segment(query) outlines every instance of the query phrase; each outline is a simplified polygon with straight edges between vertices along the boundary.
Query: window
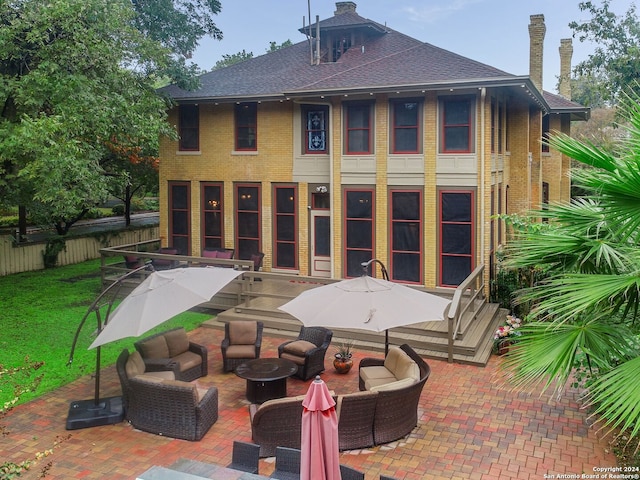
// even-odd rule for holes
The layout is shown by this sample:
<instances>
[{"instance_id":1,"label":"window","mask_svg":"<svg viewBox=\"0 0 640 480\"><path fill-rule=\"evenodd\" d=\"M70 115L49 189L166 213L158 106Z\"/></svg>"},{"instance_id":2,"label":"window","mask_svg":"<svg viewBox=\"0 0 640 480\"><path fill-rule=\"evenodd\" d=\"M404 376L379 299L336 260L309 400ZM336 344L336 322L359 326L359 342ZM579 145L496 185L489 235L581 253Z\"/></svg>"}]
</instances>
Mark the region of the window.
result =
<instances>
[{"instance_id":1,"label":"window","mask_svg":"<svg viewBox=\"0 0 640 480\"><path fill-rule=\"evenodd\" d=\"M186 182L170 182L169 185L169 246L177 249L179 254L187 256L190 252L190 183Z\"/></svg>"},{"instance_id":2,"label":"window","mask_svg":"<svg viewBox=\"0 0 640 480\"><path fill-rule=\"evenodd\" d=\"M295 186L276 186L274 189L275 207L274 218L275 245L274 266L280 268L288 268L293 269L297 268L298 249L297 244L297 233L296 190Z\"/></svg>"},{"instance_id":3,"label":"window","mask_svg":"<svg viewBox=\"0 0 640 480\"><path fill-rule=\"evenodd\" d=\"M203 249L212 248L220 248L224 247L223 208L222 202L223 196L223 188L222 184L210 183L203 183L201 187L201 195L202 203L201 207L202 217L202 239L201 243Z\"/></svg>"},{"instance_id":4,"label":"window","mask_svg":"<svg viewBox=\"0 0 640 480\"><path fill-rule=\"evenodd\" d=\"M498 153L503 153L503 145L505 141L504 132L505 119L506 115L506 110L503 103L501 102L499 103L498 118Z\"/></svg>"},{"instance_id":5,"label":"window","mask_svg":"<svg viewBox=\"0 0 640 480\"><path fill-rule=\"evenodd\" d=\"M444 286L457 286L472 272L473 266L474 227L473 219L474 211L474 196L472 191L440 191L440 250L439 254L440 266L440 272L439 285Z\"/></svg>"},{"instance_id":6,"label":"window","mask_svg":"<svg viewBox=\"0 0 640 480\"><path fill-rule=\"evenodd\" d=\"M199 109L198 105L192 104L183 104L178 107L179 120L178 118L179 132L179 151L199 151Z\"/></svg>"},{"instance_id":7,"label":"window","mask_svg":"<svg viewBox=\"0 0 640 480\"><path fill-rule=\"evenodd\" d=\"M347 36L341 37L340 36L333 38L332 43L332 57L334 62L338 60L351 46L351 35Z\"/></svg>"},{"instance_id":8,"label":"window","mask_svg":"<svg viewBox=\"0 0 640 480\"><path fill-rule=\"evenodd\" d=\"M328 122L328 107L318 106L304 106L302 110L303 114L304 130L304 152L308 154L328 154L327 138Z\"/></svg>"},{"instance_id":9,"label":"window","mask_svg":"<svg viewBox=\"0 0 640 480\"><path fill-rule=\"evenodd\" d=\"M496 136L497 132L496 123L497 122L496 115L496 101L493 97L491 100L491 152L495 154L496 148Z\"/></svg>"},{"instance_id":10,"label":"window","mask_svg":"<svg viewBox=\"0 0 640 480\"><path fill-rule=\"evenodd\" d=\"M371 104L358 104L345 104L345 137L346 141L345 154L368 154L372 153L371 142L371 122L372 118L371 109Z\"/></svg>"},{"instance_id":11,"label":"window","mask_svg":"<svg viewBox=\"0 0 640 480\"><path fill-rule=\"evenodd\" d=\"M391 191L391 279L408 282L421 283L422 277L422 256L421 252L422 238L422 227L421 223L422 215L422 193L418 191Z\"/></svg>"},{"instance_id":12,"label":"window","mask_svg":"<svg viewBox=\"0 0 640 480\"><path fill-rule=\"evenodd\" d=\"M245 185L239 184L235 186L236 192L236 240L235 238L237 257L240 259L247 260L251 258L251 255L261 251L260 192L260 187L257 185Z\"/></svg>"},{"instance_id":13,"label":"window","mask_svg":"<svg viewBox=\"0 0 640 480\"><path fill-rule=\"evenodd\" d=\"M392 153L419 153L421 149L420 128L419 128L421 116L420 111L421 103L416 101L406 100L408 101L396 101L392 102L392 129L391 138L392 144L391 149Z\"/></svg>"},{"instance_id":14,"label":"window","mask_svg":"<svg viewBox=\"0 0 640 480\"><path fill-rule=\"evenodd\" d=\"M235 112L235 150L240 151L257 151L257 103L242 103L236 105Z\"/></svg>"},{"instance_id":15,"label":"window","mask_svg":"<svg viewBox=\"0 0 640 480\"><path fill-rule=\"evenodd\" d=\"M344 195L344 200L346 216L345 221L345 243L346 277L356 277L361 275L363 271L361 264L370 260L373 258L373 227L374 223L373 214L374 210L373 201L374 195L373 190L345 190Z\"/></svg>"},{"instance_id":16,"label":"window","mask_svg":"<svg viewBox=\"0 0 640 480\"><path fill-rule=\"evenodd\" d=\"M548 141L550 132L550 119L549 115L545 115L542 119L542 152L549 153L549 146L546 142Z\"/></svg>"},{"instance_id":17,"label":"window","mask_svg":"<svg viewBox=\"0 0 640 480\"><path fill-rule=\"evenodd\" d=\"M441 151L444 153L472 153L472 100L469 98L445 98L441 103L442 109L442 120Z\"/></svg>"}]
</instances>

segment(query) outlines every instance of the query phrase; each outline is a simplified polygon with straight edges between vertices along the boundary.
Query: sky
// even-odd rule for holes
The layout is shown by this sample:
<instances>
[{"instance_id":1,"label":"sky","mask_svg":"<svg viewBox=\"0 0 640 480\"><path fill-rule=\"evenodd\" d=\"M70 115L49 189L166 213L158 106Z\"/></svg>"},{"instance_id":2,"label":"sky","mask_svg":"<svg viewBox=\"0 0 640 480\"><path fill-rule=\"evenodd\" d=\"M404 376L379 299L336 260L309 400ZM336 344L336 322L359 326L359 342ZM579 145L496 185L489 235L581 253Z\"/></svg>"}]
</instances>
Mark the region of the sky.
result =
<instances>
[{"instance_id":1,"label":"sky","mask_svg":"<svg viewBox=\"0 0 640 480\"><path fill-rule=\"evenodd\" d=\"M546 28L543 59L543 86L546 91L555 92L560 68L559 48L561 39L573 37L568 24L572 21L582 22L590 19L588 12L581 12L578 6L580 0L355 0L358 14L414 38L516 75L529 75L529 40L528 27L531 15L544 14ZM237 53L244 50L257 56L266 53L272 40L279 44L287 40L297 43L307 39L297 30L309 22L308 8L310 1L312 22L318 14L321 20L334 16L335 0L221 0L222 10L215 18L216 26L223 31L223 40L202 39L191 60L205 70L210 70L223 55ZM573 41L572 66L587 58L594 50L593 44L581 43L576 37ZM610 0L610 10L621 16L627 11L633 0Z\"/></svg>"}]
</instances>

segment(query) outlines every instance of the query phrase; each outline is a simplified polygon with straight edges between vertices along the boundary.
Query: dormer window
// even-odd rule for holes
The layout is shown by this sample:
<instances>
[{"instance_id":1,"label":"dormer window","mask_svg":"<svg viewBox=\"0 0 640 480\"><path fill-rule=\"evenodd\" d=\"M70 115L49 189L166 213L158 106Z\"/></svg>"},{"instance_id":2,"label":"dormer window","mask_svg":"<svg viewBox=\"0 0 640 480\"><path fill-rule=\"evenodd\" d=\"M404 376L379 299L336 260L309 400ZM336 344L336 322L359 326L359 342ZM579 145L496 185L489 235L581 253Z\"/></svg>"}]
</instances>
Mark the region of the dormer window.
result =
<instances>
[{"instance_id":1,"label":"dormer window","mask_svg":"<svg viewBox=\"0 0 640 480\"><path fill-rule=\"evenodd\" d=\"M332 44L332 57L333 61L337 61L351 46L352 42L350 36L339 36L334 38Z\"/></svg>"}]
</instances>

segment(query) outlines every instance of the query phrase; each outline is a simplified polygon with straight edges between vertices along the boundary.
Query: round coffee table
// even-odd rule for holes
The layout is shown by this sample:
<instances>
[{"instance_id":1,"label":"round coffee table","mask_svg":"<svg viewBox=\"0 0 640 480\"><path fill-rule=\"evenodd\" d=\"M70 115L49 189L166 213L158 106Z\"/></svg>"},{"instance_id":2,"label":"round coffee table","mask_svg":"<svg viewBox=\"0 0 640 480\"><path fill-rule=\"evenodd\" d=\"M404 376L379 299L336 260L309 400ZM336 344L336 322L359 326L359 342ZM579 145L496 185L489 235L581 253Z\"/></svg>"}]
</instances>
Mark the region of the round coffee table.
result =
<instances>
[{"instance_id":1,"label":"round coffee table","mask_svg":"<svg viewBox=\"0 0 640 480\"><path fill-rule=\"evenodd\" d=\"M262 403L270 399L286 397L287 388L286 379L296 373L298 368L296 364L290 360L278 358L260 358L245 362L237 366L234 373L241 378L246 379L246 396L249 401L253 403Z\"/></svg>"}]
</instances>

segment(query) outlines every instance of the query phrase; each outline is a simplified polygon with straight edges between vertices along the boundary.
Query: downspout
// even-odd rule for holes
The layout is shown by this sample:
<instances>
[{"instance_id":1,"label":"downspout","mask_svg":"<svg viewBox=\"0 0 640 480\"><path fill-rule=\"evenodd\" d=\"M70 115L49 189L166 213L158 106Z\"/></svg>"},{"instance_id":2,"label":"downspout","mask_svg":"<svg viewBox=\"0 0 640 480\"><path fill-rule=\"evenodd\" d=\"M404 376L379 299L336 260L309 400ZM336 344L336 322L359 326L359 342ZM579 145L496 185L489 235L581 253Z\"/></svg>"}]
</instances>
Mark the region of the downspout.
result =
<instances>
[{"instance_id":1,"label":"downspout","mask_svg":"<svg viewBox=\"0 0 640 480\"><path fill-rule=\"evenodd\" d=\"M330 217L330 236L331 240L330 247L330 264L331 278L336 278L335 273L335 262L334 239L336 238L334 234L335 231L334 224L334 160L333 156L335 155L335 135L334 133L335 127L333 119L333 102L328 102L329 108L329 116L331 136L330 164L329 193L330 209L329 207Z\"/></svg>"},{"instance_id":2,"label":"downspout","mask_svg":"<svg viewBox=\"0 0 640 480\"><path fill-rule=\"evenodd\" d=\"M480 206L481 226L480 224L481 232L481 240L480 244L481 254L481 260L482 264L485 264L485 233L486 229L485 224L486 224L485 213L485 193L486 189L485 184L485 165L486 161L485 150L485 111L486 87L481 87L481 103L480 107L481 121L480 129L481 133L481 146L480 144L481 152L480 159L481 163L480 178Z\"/></svg>"}]
</instances>

